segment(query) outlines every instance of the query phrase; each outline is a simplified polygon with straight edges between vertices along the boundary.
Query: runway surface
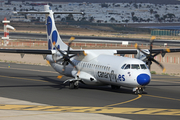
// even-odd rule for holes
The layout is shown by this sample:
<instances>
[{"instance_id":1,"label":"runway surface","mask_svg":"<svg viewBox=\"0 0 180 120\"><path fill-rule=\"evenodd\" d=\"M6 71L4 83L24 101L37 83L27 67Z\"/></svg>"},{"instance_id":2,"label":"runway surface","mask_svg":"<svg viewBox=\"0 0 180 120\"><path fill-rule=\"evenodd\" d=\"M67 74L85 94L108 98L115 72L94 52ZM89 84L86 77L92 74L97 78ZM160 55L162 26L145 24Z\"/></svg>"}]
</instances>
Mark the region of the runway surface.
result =
<instances>
[{"instance_id":1,"label":"runway surface","mask_svg":"<svg viewBox=\"0 0 180 120\"><path fill-rule=\"evenodd\" d=\"M61 79L56 78L59 74L52 69L52 68L48 66L44 66L26 65L18 64L0 63L0 97L22 100L36 103L47 104L48 106L23 105L9 104L1 104L0 107L1 110L20 110L27 111L25 110L36 111L54 111L67 112L90 113L96 113L108 115L110 116L121 117L135 120L144 119L150 120L155 119L167 119L180 120L180 77L172 76L153 75L151 83L146 87L146 92L142 95L134 95L131 88L123 88L123 87L119 90L113 90L108 86L89 86L81 84L79 89L69 89L68 84L63 85L62 82L68 78L64 77Z\"/></svg>"}]
</instances>

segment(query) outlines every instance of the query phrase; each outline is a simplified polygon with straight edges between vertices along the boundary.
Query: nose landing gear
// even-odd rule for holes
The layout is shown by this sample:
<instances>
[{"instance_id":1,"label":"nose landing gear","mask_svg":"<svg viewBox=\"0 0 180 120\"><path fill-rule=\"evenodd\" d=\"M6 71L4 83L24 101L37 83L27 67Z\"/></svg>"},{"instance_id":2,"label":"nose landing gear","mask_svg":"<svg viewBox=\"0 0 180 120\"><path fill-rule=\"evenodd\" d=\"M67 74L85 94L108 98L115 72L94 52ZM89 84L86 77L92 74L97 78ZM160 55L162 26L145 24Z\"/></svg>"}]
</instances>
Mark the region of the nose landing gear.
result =
<instances>
[{"instance_id":1,"label":"nose landing gear","mask_svg":"<svg viewBox=\"0 0 180 120\"><path fill-rule=\"evenodd\" d=\"M140 94L142 94L144 90L144 88L142 87L135 87L137 88L133 88L133 91L135 95Z\"/></svg>"}]
</instances>

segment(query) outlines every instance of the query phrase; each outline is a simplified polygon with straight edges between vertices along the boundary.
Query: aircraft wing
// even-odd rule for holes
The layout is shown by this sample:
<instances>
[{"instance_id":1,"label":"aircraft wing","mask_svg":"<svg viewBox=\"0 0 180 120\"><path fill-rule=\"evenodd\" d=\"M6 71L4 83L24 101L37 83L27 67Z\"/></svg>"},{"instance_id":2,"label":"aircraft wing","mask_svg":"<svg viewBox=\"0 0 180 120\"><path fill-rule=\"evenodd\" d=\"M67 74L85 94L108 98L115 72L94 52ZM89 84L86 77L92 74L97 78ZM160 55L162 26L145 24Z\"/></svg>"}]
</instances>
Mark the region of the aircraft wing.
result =
<instances>
[{"instance_id":1,"label":"aircraft wing","mask_svg":"<svg viewBox=\"0 0 180 120\"><path fill-rule=\"evenodd\" d=\"M137 54L137 49L121 49L117 50L111 49L104 49L104 52L110 51L114 51L115 54ZM80 54L85 52L87 50L76 50L72 49L74 50L70 50L69 53L72 54ZM94 48L93 51L96 51ZM66 50L65 52L67 52ZM103 50L102 49L102 51L103 51Z\"/></svg>"},{"instance_id":2,"label":"aircraft wing","mask_svg":"<svg viewBox=\"0 0 180 120\"><path fill-rule=\"evenodd\" d=\"M5 53L17 53L30 54L52 54L55 52L52 50L39 50L25 49L0 49L0 52Z\"/></svg>"},{"instance_id":3,"label":"aircraft wing","mask_svg":"<svg viewBox=\"0 0 180 120\"><path fill-rule=\"evenodd\" d=\"M119 50L115 50L117 51L117 54L137 54L137 49L123 49Z\"/></svg>"},{"instance_id":4,"label":"aircraft wing","mask_svg":"<svg viewBox=\"0 0 180 120\"><path fill-rule=\"evenodd\" d=\"M156 53L159 52L163 53L176 52L180 52L180 48L173 48L169 49L154 49L153 48L152 53Z\"/></svg>"},{"instance_id":5,"label":"aircraft wing","mask_svg":"<svg viewBox=\"0 0 180 120\"><path fill-rule=\"evenodd\" d=\"M0 49L0 52L5 53L13 53L28 54L55 54L56 52L56 50L43 50L27 49ZM137 54L137 49L119 49L114 51L116 52L114 53L119 54ZM170 49L153 49L152 52L153 53L161 52L162 53L176 52L180 52L180 48L172 48ZM69 54L84 54L85 50L71 50L70 49ZM108 51L108 49L107 49L103 51ZM65 52L67 52L66 49ZM111 50L110 48L109 50Z\"/></svg>"},{"instance_id":6,"label":"aircraft wing","mask_svg":"<svg viewBox=\"0 0 180 120\"><path fill-rule=\"evenodd\" d=\"M174 48L168 49L170 48L166 49L152 49L152 53L154 54L158 52L165 53L176 52L180 52L180 48ZM117 54L137 54L137 49L119 49L121 50L117 50ZM143 50L143 49L142 48L142 50ZM150 51L150 50L149 49L149 51Z\"/></svg>"}]
</instances>

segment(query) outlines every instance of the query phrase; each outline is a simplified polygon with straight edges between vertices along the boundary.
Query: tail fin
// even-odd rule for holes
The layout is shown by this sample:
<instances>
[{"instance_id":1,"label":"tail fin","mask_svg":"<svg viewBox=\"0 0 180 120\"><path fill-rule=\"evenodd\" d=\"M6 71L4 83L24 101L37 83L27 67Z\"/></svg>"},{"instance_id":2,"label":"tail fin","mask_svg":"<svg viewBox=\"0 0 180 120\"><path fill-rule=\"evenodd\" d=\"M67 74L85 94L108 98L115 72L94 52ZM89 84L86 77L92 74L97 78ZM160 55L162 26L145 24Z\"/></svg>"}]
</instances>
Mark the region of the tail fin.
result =
<instances>
[{"instance_id":1,"label":"tail fin","mask_svg":"<svg viewBox=\"0 0 180 120\"><path fill-rule=\"evenodd\" d=\"M16 13L30 14L46 14L46 21L47 37L48 45L48 49L55 49L54 44L55 44L57 48L63 50L67 50L68 46L63 42L58 33L57 29L55 25L54 16L52 15L57 14L85 14L82 12L61 12L63 11L59 12L53 12L50 7L49 5L45 5L44 8L45 11L34 11L18 12ZM13 12L15 13L17 12Z\"/></svg>"},{"instance_id":2,"label":"tail fin","mask_svg":"<svg viewBox=\"0 0 180 120\"><path fill-rule=\"evenodd\" d=\"M68 46L63 42L58 33L57 28L56 28L53 14L54 14L50 7L48 6L50 5L46 5L44 6L45 12L47 12L50 14L46 15L46 25L47 35L48 45L48 49L55 49L53 44L54 44L56 45L58 49L65 50L66 50Z\"/></svg>"}]
</instances>

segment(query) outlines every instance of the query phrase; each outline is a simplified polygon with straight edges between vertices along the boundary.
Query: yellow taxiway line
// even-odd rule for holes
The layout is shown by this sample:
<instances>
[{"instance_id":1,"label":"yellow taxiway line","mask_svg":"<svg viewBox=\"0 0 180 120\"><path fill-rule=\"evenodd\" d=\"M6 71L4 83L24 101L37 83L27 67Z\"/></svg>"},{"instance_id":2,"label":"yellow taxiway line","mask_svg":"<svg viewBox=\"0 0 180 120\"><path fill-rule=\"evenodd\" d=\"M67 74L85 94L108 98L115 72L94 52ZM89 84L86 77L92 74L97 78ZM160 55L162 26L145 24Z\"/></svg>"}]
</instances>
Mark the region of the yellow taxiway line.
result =
<instances>
[{"instance_id":1,"label":"yellow taxiway line","mask_svg":"<svg viewBox=\"0 0 180 120\"><path fill-rule=\"evenodd\" d=\"M127 101L114 104L103 106L106 107L110 107L122 104L128 103L136 100L142 97L142 95L137 95L139 96L135 98Z\"/></svg>"},{"instance_id":2,"label":"yellow taxiway line","mask_svg":"<svg viewBox=\"0 0 180 120\"><path fill-rule=\"evenodd\" d=\"M180 116L180 109L170 109L152 108L137 108L119 107L85 107L67 106L48 106L30 105L10 105L0 104L0 110L12 110L29 111L40 111L57 112L68 112L85 113L95 113L112 114L133 114L150 115L167 115L176 116Z\"/></svg>"},{"instance_id":3,"label":"yellow taxiway line","mask_svg":"<svg viewBox=\"0 0 180 120\"><path fill-rule=\"evenodd\" d=\"M153 95L143 94L143 96L153 97L157 98L166 99L177 101L180 101L180 99L172 98L167 97L157 96Z\"/></svg>"},{"instance_id":4,"label":"yellow taxiway line","mask_svg":"<svg viewBox=\"0 0 180 120\"><path fill-rule=\"evenodd\" d=\"M96 113L113 114L133 114L150 115L167 115L176 116L180 116L180 109L170 109L152 108L139 108L113 107L111 106L114 106L131 102L136 100L142 97L143 96L142 95L137 95L139 96L135 98L130 100L119 103L108 105L107 105L103 107L84 107L66 106L45 106L27 105L12 105L0 104L0 110L17 110L34 111L41 111L58 112L70 112L87 113ZM46 82L48 81L43 81L34 79L30 79L17 77L4 76L0 75L0 77L16 79L21 79L35 81ZM180 101L180 99L176 99L172 98L158 96L148 95L143 95L144 96L153 97L164 99L166 99Z\"/></svg>"}]
</instances>

